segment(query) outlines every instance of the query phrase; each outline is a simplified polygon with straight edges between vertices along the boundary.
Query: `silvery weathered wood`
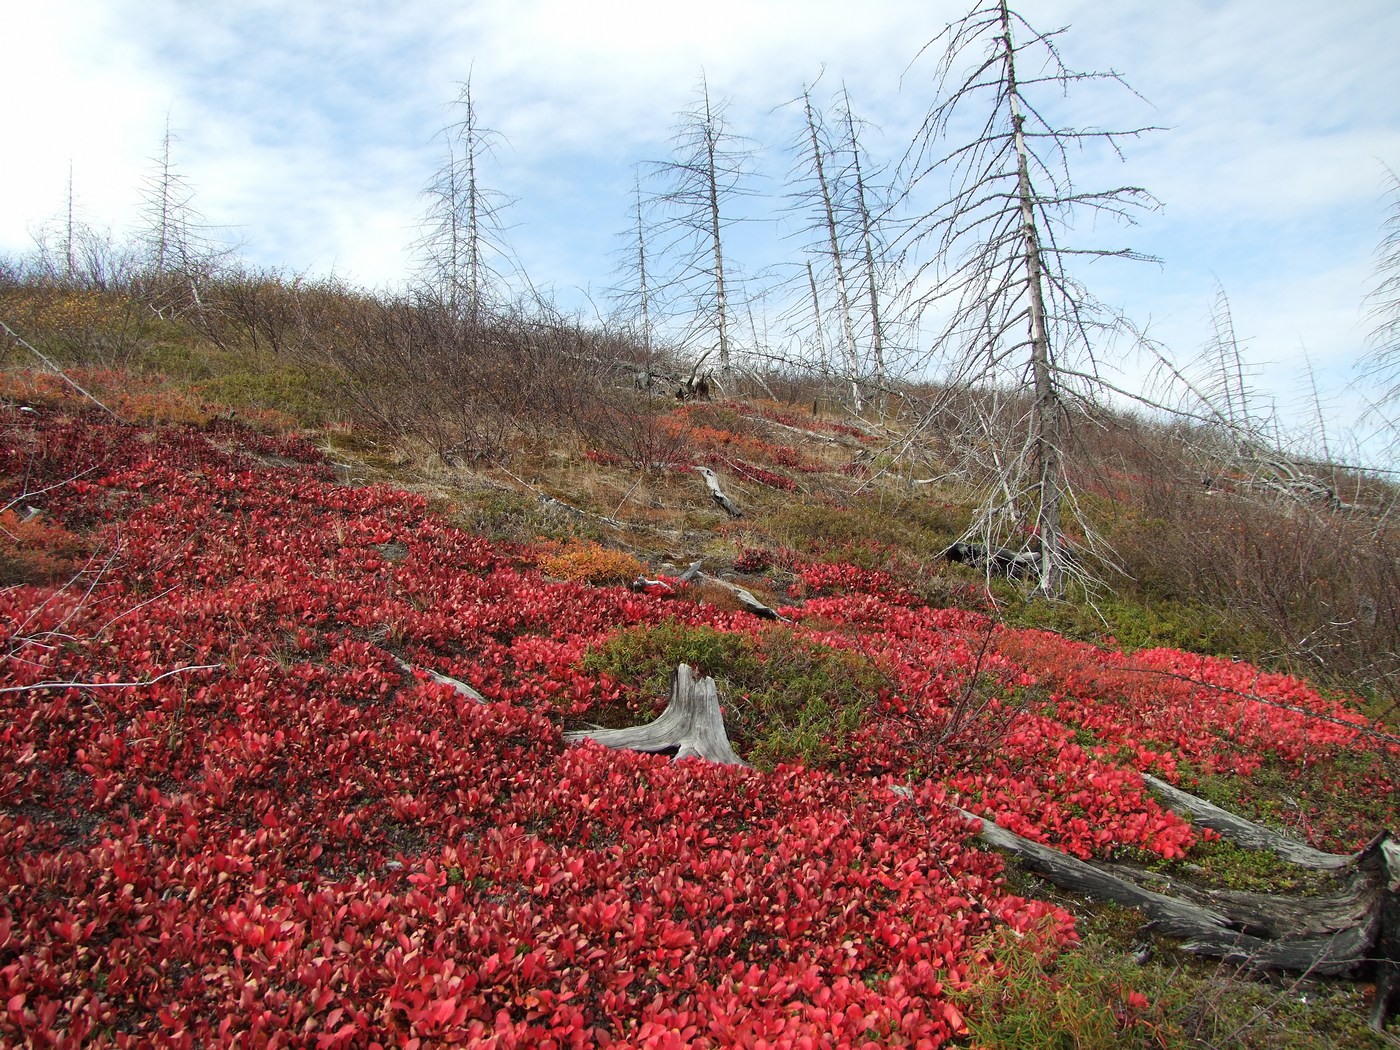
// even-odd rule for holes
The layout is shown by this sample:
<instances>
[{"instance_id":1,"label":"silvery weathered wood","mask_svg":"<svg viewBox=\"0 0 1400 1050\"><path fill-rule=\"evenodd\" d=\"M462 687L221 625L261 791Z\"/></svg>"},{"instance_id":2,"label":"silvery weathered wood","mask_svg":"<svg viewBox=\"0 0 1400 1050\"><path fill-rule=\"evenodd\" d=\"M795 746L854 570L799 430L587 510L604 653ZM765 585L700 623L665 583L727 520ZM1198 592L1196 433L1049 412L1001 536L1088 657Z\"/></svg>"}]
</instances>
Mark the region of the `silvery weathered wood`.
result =
<instances>
[{"instance_id":1,"label":"silvery weathered wood","mask_svg":"<svg viewBox=\"0 0 1400 1050\"><path fill-rule=\"evenodd\" d=\"M412 665L402 660L396 660L400 667L411 674L415 671L421 671L438 684L450 686L460 695L479 703L487 703L487 699L470 686L457 679L426 668L416 668Z\"/></svg>"},{"instance_id":2,"label":"silvery weathered wood","mask_svg":"<svg viewBox=\"0 0 1400 1050\"><path fill-rule=\"evenodd\" d=\"M1239 845L1252 849L1265 849L1298 866L1322 870L1333 870L1347 867L1355 861L1352 856L1326 853L1218 807L1204 799L1184 791L1152 775L1143 774L1143 781L1166 801L1169 808L1179 813L1190 813L1193 822L1212 829Z\"/></svg>"},{"instance_id":3,"label":"silvery weathered wood","mask_svg":"<svg viewBox=\"0 0 1400 1050\"><path fill-rule=\"evenodd\" d=\"M701 466L694 469L703 478L714 501L733 518L741 518L743 514L739 507L730 500L722 490L716 475L710 468Z\"/></svg>"},{"instance_id":4,"label":"silvery weathered wood","mask_svg":"<svg viewBox=\"0 0 1400 1050\"><path fill-rule=\"evenodd\" d=\"M786 619L775 610L765 604L746 589L734 583L717 577L701 573L702 578L707 579L733 593L747 611L764 619L782 620Z\"/></svg>"},{"instance_id":5,"label":"silvery weathered wood","mask_svg":"<svg viewBox=\"0 0 1400 1050\"><path fill-rule=\"evenodd\" d=\"M988 845L1014 853L1022 864L1062 889L1139 909L1150 918L1149 929L1183 940L1182 949L1259 970L1284 970L1318 976L1372 976L1378 988L1371 1026L1381 1031L1400 996L1400 845L1384 831L1358 853L1340 858L1342 865L1327 864L1339 882L1335 893L1313 897L1256 894L1171 884L1171 895L1137 884L1133 879L1154 875L1124 867L1083 861L1008 831L987 818L960 809L964 816L981 822L980 836Z\"/></svg>"},{"instance_id":6,"label":"silvery weathered wood","mask_svg":"<svg viewBox=\"0 0 1400 1050\"><path fill-rule=\"evenodd\" d=\"M610 730L583 730L564 734L566 741L572 743L587 739L610 748L654 752L676 749L676 758L697 757L722 764L748 766L732 749L723 723L715 682L711 677L696 678L691 666L681 663L671 677L670 702L659 717L646 725Z\"/></svg>"}]
</instances>

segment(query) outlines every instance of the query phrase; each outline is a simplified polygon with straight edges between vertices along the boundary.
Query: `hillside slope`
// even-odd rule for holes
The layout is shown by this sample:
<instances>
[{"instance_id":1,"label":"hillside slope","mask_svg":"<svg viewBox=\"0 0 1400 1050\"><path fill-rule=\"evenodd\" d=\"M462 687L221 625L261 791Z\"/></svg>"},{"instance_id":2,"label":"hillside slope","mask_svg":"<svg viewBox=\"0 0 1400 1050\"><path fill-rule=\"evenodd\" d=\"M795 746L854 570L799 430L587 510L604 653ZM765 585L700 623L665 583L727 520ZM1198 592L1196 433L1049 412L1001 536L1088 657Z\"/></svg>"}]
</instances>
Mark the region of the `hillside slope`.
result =
<instances>
[{"instance_id":1,"label":"hillside slope","mask_svg":"<svg viewBox=\"0 0 1400 1050\"><path fill-rule=\"evenodd\" d=\"M775 624L734 608L721 588L593 584L637 568L589 540L497 543L456 526L480 511L385 484L347 484L316 443L132 387L111 415L42 378L11 376L0 416L4 654L0 700L0 1042L33 1045L317 1045L933 1046L990 1040L1017 1008L996 990L1020 981L1052 993L1039 1019L1052 1027L1100 1025L1106 1045L1186 1045L1180 1002L1164 1001L1169 974L1103 962L1076 977L1073 916L1008 885L999 856L980 850L957 805L1072 854L1254 874L1144 788L1145 770L1286 825L1324 848L1350 849L1397 820L1397 747L1349 701L1238 662L1163 649L1126 654L929 600L967 587L955 574L935 585L782 547L740 550L739 570L789 621ZM563 744L563 728L630 724L659 710L663 677L682 658L717 677L735 746L760 768L740 770ZM698 480L699 503L668 533L677 549L715 533ZM1327 1022L1363 1039L1356 1004ZM782 493L772 478L751 464L748 483ZM458 678L486 700L481 704L431 674Z\"/></svg>"}]
</instances>

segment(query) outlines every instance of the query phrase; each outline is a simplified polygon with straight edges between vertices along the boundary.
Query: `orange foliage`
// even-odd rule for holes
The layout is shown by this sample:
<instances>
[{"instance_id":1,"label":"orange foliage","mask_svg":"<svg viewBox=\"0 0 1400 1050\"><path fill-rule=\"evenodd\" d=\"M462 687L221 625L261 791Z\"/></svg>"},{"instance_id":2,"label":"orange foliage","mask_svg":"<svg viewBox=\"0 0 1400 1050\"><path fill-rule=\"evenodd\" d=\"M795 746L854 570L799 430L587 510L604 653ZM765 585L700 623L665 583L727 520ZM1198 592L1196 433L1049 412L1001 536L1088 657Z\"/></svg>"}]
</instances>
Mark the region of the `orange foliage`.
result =
<instances>
[{"instance_id":1,"label":"orange foliage","mask_svg":"<svg viewBox=\"0 0 1400 1050\"><path fill-rule=\"evenodd\" d=\"M537 566L548 575L560 579L598 584L631 582L642 574L642 565L636 558L623 552L609 549L595 542L574 539L562 545L554 541L541 545L541 553L537 559Z\"/></svg>"},{"instance_id":2,"label":"orange foliage","mask_svg":"<svg viewBox=\"0 0 1400 1050\"><path fill-rule=\"evenodd\" d=\"M82 541L62 526L41 516L25 519L12 509L0 510L0 585L49 583L71 576L83 548Z\"/></svg>"},{"instance_id":3,"label":"orange foliage","mask_svg":"<svg viewBox=\"0 0 1400 1050\"><path fill-rule=\"evenodd\" d=\"M196 393L184 391L157 378L137 375L117 369L70 368L65 374L126 422L141 424L166 424L203 426L223 410L220 406L202 401ZM0 372L0 396L32 404L75 405L83 402L82 396L58 374L26 370ZM272 409L238 408L239 421L259 429L279 432L293 427L296 422L289 414Z\"/></svg>"}]
</instances>

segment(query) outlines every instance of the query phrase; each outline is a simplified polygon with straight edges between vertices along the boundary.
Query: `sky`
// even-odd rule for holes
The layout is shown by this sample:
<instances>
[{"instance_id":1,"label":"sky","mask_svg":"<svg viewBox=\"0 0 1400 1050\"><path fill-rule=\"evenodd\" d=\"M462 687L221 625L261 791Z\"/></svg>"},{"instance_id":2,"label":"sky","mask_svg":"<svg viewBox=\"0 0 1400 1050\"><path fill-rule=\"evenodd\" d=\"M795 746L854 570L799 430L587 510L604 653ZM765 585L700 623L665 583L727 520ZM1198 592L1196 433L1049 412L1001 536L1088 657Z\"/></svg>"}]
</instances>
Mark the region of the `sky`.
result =
<instances>
[{"instance_id":1,"label":"sky","mask_svg":"<svg viewBox=\"0 0 1400 1050\"><path fill-rule=\"evenodd\" d=\"M734 131L750 140L760 178L731 257L736 274L753 282L800 257L800 243L775 225L799 114L786 103L814 80L819 101L844 82L856 111L873 125L863 143L874 159L897 162L934 98L930 62L914 55L966 6L950 0L866 0L857 16L848 0L712 0L705 8L631 0L231 0L52 0L45 4L0 0L9 100L0 112L0 254L30 251L36 229L65 213L70 172L78 218L126 237L138 224L143 191L168 123L175 136L171 156L204 219L238 241L246 264L393 289L410 277L425 185L442 162L441 132L461 83L470 77L479 118L501 137L482 182L508 197L506 238L524 273L567 310L604 310L630 223L636 165L666 158L678 113L693 105L702 72ZM1255 388L1294 427L1313 418L1311 364L1335 442L1369 393L1353 379L1368 334L1363 309L1387 212L1385 167L1400 170L1400 67L1391 44L1400 37L1400 7L1391 0L1035 0L1020 9L1041 30L1068 27L1058 41L1068 66L1120 72L1138 94L1087 90L1045 100L1053 114L1079 126L1163 128L1125 143L1122 159L1091 150L1069 160L1079 187L1145 186L1161 203L1129 229L1103 229L1104 242L1158 257L1160 264L1097 262L1081 275L1093 292L1186 361L1208 343L1217 294L1224 290Z\"/></svg>"}]
</instances>

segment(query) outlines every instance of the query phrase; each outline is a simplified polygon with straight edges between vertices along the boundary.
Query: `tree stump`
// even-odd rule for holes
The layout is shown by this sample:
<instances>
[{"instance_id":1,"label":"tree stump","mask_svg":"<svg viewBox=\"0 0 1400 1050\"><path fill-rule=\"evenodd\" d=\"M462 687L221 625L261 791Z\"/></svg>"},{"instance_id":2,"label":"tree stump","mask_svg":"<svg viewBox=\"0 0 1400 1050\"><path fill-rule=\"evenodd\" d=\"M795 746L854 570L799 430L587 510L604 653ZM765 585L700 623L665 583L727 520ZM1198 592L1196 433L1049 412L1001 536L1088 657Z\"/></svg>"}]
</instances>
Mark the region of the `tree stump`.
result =
<instances>
[{"instance_id":1,"label":"tree stump","mask_svg":"<svg viewBox=\"0 0 1400 1050\"><path fill-rule=\"evenodd\" d=\"M711 677L697 678L689 665L681 663L672 675L669 704L657 719L648 724L621 729L576 731L565 734L565 740L570 743L588 739L609 748L634 750L653 753L674 750L676 759L695 757L722 764L749 767L732 749L724 726L715 683Z\"/></svg>"}]
</instances>

